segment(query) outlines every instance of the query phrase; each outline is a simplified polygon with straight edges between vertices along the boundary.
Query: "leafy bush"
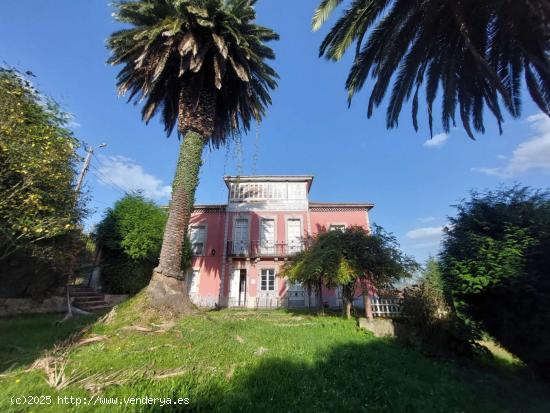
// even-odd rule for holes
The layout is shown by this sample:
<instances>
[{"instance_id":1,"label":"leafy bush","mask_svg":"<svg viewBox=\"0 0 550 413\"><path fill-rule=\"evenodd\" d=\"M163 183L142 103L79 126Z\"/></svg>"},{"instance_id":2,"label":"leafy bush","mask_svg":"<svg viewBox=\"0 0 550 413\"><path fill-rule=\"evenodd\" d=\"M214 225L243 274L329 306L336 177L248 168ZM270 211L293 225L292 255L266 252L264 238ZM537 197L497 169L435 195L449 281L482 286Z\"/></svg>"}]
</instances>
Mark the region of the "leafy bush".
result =
<instances>
[{"instance_id":1,"label":"leafy bush","mask_svg":"<svg viewBox=\"0 0 550 413\"><path fill-rule=\"evenodd\" d=\"M148 284L157 261L162 243L163 231L167 216L163 210L152 202L147 200L141 194L128 194L115 203L114 207L108 210L97 228L96 233L97 240L102 247L102 286L105 291L111 293L136 293Z\"/></svg>"},{"instance_id":2,"label":"leafy bush","mask_svg":"<svg viewBox=\"0 0 550 413\"><path fill-rule=\"evenodd\" d=\"M431 257L427 262L421 278L417 284L404 290L404 296L402 310L404 318L402 322L408 327L406 334L401 337L408 343L419 347L431 353L463 355L470 354L475 347L474 341L476 337L463 321L457 318L446 296L438 262Z\"/></svg>"},{"instance_id":3,"label":"leafy bush","mask_svg":"<svg viewBox=\"0 0 550 413\"><path fill-rule=\"evenodd\" d=\"M483 193L472 193L471 198L457 206L458 214L453 218L445 240L442 255L442 268L445 280L451 290L453 299L460 316L479 330L484 330L496 339L508 350L517 356L543 378L550 381L550 194L516 186L511 188Z\"/></svg>"},{"instance_id":4,"label":"leafy bush","mask_svg":"<svg viewBox=\"0 0 550 413\"><path fill-rule=\"evenodd\" d=\"M162 242L167 215L165 211L154 203L145 199L140 193L134 193L125 196L115 203L114 207L108 210L96 230L96 237L102 248L102 286L106 292L118 294L135 294L149 283L154 268L157 264ZM189 242L185 241L182 268L187 269L190 264L192 255Z\"/></svg>"},{"instance_id":5,"label":"leafy bush","mask_svg":"<svg viewBox=\"0 0 550 413\"><path fill-rule=\"evenodd\" d=\"M135 260L128 257L123 254L108 252L104 255L102 259L101 282L103 291L113 294L135 294L148 285L151 278L152 272L158 262L145 259L139 260Z\"/></svg>"}]
</instances>

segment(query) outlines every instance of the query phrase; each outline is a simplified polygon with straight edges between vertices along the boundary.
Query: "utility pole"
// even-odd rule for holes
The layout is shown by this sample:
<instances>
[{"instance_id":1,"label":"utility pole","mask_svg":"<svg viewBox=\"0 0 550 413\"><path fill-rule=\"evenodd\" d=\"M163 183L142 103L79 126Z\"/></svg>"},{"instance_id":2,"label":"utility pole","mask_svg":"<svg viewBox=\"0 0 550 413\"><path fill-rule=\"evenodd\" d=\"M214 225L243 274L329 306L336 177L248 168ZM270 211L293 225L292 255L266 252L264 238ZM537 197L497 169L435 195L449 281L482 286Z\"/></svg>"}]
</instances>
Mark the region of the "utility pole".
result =
<instances>
[{"instance_id":1,"label":"utility pole","mask_svg":"<svg viewBox=\"0 0 550 413\"><path fill-rule=\"evenodd\" d=\"M63 319L58 322L60 324L73 316L73 309L71 305L70 286L74 276L74 269L79 251L78 243L72 242L74 251L71 254L71 258L68 264L68 270L66 288L67 313ZM94 151L96 149L102 148L107 146L107 144L103 143L95 148L91 146L86 146L86 156L75 187L75 197L74 201L77 205L81 187L83 184L84 178L89 168Z\"/></svg>"},{"instance_id":2,"label":"utility pole","mask_svg":"<svg viewBox=\"0 0 550 413\"><path fill-rule=\"evenodd\" d=\"M95 149L102 148L108 146L104 143L102 143L96 148L89 146L86 149L87 154L86 155L82 169L79 175L75 189L77 196L78 197L84 178L89 168L91 160L91 158Z\"/></svg>"}]
</instances>

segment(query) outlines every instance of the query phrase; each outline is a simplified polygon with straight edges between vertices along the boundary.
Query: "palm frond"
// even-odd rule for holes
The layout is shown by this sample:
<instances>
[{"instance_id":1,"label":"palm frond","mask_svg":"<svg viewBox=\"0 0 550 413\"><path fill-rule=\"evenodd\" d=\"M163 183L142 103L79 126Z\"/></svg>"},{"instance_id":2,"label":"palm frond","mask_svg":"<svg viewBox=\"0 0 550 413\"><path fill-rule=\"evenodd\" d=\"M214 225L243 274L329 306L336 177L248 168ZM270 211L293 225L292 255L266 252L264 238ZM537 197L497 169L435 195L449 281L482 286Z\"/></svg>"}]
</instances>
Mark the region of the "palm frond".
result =
<instances>
[{"instance_id":1,"label":"palm frond","mask_svg":"<svg viewBox=\"0 0 550 413\"><path fill-rule=\"evenodd\" d=\"M320 28L326 21L330 16L336 7L337 7L341 4L343 0L323 0L316 10L315 9L314 15L312 21L312 29L315 31L319 30Z\"/></svg>"},{"instance_id":2,"label":"palm frond","mask_svg":"<svg viewBox=\"0 0 550 413\"><path fill-rule=\"evenodd\" d=\"M367 117L372 116L374 109L383 102L388 90L391 90L386 117L388 128L396 127L403 105L412 97L412 125L418 130L419 94L421 87L425 88L430 133L433 133L433 105L440 91L442 128L447 132L456 125L455 116L458 110L465 132L473 139L475 132L485 133L483 112L486 107L496 120L501 132L504 119L501 107L502 103L512 117L520 117L522 104L522 78L532 99L543 112L548 114L550 106L550 7L545 0L460 0L350 0L349 5L324 38L319 49L319 55L338 61L355 42L355 57L345 84L350 105L354 95L363 89L369 78L373 78L368 104ZM314 14L314 28L318 29L342 1L323 0Z\"/></svg>"}]
</instances>

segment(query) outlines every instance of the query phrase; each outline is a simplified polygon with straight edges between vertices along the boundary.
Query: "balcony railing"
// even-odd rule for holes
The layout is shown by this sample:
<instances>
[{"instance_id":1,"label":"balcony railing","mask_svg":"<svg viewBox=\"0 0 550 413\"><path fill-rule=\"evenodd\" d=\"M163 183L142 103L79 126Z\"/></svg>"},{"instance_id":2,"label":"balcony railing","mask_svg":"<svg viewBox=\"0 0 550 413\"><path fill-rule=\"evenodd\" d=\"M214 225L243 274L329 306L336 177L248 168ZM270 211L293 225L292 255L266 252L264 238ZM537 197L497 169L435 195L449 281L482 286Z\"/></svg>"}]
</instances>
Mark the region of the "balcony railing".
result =
<instances>
[{"instance_id":1,"label":"balcony railing","mask_svg":"<svg viewBox=\"0 0 550 413\"><path fill-rule=\"evenodd\" d=\"M289 257L305 249L306 245L304 241L299 241L288 243L277 243L257 241L227 241L227 256L256 258L257 257Z\"/></svg>"}]
</instances>

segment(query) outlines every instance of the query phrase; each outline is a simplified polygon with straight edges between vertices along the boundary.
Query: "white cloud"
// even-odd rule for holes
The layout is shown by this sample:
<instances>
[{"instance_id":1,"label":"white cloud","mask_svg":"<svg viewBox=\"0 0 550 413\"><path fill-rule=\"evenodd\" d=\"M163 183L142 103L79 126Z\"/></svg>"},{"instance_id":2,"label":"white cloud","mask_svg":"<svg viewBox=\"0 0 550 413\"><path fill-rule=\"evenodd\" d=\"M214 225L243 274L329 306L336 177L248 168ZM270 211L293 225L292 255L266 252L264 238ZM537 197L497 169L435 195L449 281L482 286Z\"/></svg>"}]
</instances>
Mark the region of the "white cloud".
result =
<instances>
[{"instance_id":1,"label":"white cloud","mask_svg":"<svg viewBox=\"0 0 550 413\"><path fill-rule=\"evenodd\" d=\"M436 218L432 216L426 216L428 217L424 217L418 218L418 221L422 223L427 223L432 222L436 220Z\"/></svg>"},{"instance_id":2,"label":"white cloud","mask_svg":"<svg viewBox=\"0 0 550 413\"><path fill-rule=\"evenodd\" d=\"M406 233L406 237L411 240L415 242L415 248L425 248L437 246L440 244L442 236L444 232L444 226L440 226L438 227L423 227L412 230Z\"/></svg>"},{"instance_id":3,"label":"white cloud","mask_svg":"<svg viewBox=\"0 0 550 413\"><path fill-rule=\"evenodd\" d=\"M488 167L472 168L472 171L502 178L511 178L531 170L543 170L550 171L550 118L542 113L527 117L526 121L536 133L528 140L518 145L509 158L506 164L500 167Z\"/></svg>"},{"instance_id":4,"label":"white cloud","mask_svg":"<svg viewBox=\"0 0 550 413\"><path fill-rule=\"evenodd\" d=\"M441 147L445 144L449 137L449 135L445 133L441 133L434 136L430 139L426 140L423 145L423 146L431 148L436 148Z\"/></svg>"},{"instance_id":5,"label":"white cloud","mask_svg":"<svg viewBox=\"0 0 550 413\"><path fill-rule=\"evenodd\" d=\"M145 172L143 168L131 159L121 156L112 156L108 157L100 157L101 164L98 168L102 175L100 178L103 184L108 185L115 184L112 186L119 187L127 192L138 191L142 191L145 197L153 199L165 199L170 197L171 193L171 187L163 184L162 180Z\"/></svg>"}]
</instances>

